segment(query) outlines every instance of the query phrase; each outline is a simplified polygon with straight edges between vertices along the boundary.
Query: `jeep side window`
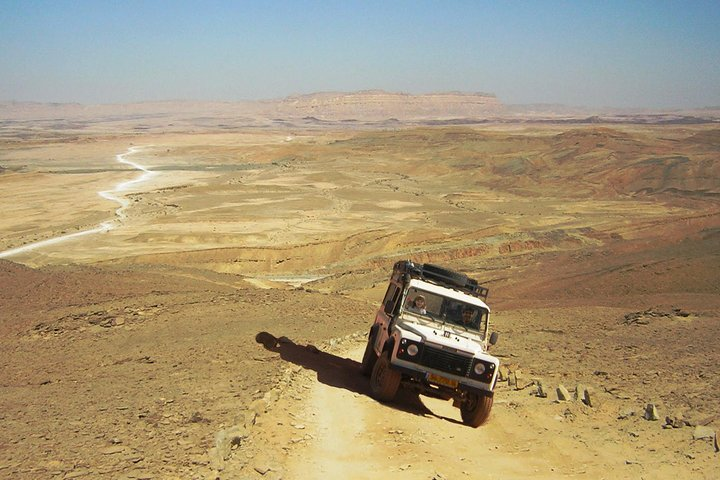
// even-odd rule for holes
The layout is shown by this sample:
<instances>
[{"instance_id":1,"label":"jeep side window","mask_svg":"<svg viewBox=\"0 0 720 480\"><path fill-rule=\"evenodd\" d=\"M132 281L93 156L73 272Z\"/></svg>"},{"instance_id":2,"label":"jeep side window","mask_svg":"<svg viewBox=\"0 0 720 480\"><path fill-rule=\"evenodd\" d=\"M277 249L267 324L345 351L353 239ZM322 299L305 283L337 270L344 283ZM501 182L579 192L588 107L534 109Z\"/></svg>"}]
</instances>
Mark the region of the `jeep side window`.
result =
<instances>
[{"instance_id":1,"label":"jeep side window","mask_svg":"<svg viewBox=\"0 0 720 480\"><path fill-rule=\"evenodd\" d=\"M393 284L390 284L386 293L383 303L383 308L386 314L392 315L400 293L400 288Z\"/></svg>"}]
</instances>

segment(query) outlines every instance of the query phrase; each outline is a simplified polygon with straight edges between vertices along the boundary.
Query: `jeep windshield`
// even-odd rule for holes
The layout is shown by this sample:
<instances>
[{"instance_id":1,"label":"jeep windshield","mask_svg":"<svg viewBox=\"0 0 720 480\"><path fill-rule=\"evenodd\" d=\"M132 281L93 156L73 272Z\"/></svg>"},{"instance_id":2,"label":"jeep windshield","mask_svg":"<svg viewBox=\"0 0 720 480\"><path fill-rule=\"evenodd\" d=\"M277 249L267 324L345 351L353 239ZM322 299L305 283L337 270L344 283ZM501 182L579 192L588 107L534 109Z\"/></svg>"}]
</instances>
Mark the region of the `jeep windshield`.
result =
<instances>
[{"instance_id":1,"label":"jeep windshield","mask_svg":"<svg viewBox=\"0 0 720 480\"><path fill-rule=\"evenodd\" d=\"M403 306L404 311L422 317L449 324L472 331L484 334L487 326L488 311L480 306L471 304L457 299L447 297L430 291L415 287L411 287L408 291Z\"/></svg>"}]
</instances>

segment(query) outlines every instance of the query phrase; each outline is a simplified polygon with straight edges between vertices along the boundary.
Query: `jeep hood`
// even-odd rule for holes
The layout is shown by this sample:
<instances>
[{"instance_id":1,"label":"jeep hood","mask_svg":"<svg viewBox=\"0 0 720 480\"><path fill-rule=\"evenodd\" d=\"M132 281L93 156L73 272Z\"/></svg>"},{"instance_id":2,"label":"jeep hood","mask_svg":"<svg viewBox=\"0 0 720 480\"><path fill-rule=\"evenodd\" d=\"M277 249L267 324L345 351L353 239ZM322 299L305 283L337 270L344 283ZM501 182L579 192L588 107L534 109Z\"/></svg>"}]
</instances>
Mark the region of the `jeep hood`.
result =
<instances>
[{"instance_id":1,"label":"jeep hood","mask_svg":"<svg viewBox=\"0 0 720 480\"><path fill-rule=\"evenodd\" d=\"M473 333L449 324L425 324L407 320L403 320L397 323L396 327L407 333L402 337L412 340L441 345L473 354L484 353L483 340L479 333Z\"/></svg>"}]
</instances>

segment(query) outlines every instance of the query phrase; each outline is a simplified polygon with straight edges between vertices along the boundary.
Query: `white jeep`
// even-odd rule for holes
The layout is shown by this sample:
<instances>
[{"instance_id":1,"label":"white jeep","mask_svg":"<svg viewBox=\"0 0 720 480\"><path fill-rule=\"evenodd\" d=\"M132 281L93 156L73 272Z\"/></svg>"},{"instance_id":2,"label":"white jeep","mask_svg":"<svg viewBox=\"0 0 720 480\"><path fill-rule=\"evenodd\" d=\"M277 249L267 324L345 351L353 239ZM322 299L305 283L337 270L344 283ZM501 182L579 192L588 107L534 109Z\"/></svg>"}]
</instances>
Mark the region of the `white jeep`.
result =
<instances>
[{"instance_id":1,"label":"white jeep","mask_svg":"<svg viewBox=\"0 0 720 480\"><path fill-rule=\"evenodd\" d=\"M487 421L493 404L493 392L498 374L499 360L487 352L488 346L497 343L497 332L488 337L489 323L489 308L486 304L488 290L466 275L434 265L403 261L395 263L386 294L369 333L368 341L362 361L362 373L370 377L372 395L382 402L392 401L400 387L412 389L418 393L446 400L453 399L461 414L464 423L476 428Z\"/></svg>"}]
</instances>

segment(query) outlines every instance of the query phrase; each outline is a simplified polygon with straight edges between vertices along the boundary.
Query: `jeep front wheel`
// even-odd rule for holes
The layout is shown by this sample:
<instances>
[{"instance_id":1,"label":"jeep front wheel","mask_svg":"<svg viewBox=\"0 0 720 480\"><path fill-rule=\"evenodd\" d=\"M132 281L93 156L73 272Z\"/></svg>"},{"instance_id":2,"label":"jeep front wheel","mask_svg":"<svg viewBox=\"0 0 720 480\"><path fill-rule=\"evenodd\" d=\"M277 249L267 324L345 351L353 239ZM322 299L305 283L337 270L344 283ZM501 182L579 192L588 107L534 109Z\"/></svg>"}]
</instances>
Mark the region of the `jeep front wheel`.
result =
<instances>
[{"instance_id":1,"label":"jeep front wheel","mask_svg":"<svg viewBox=\"0 0 720 480\"><path fill-rule=\"evenodd\" d=\"M466 401L462 403L460 408L461 412L461 416L464 424L476 428L484 424L489 418L493 403L493 398L492 394L468 394Z\"/></svg>"},{"instance_id":2,"label":"jeep front wheel","mask_svg":"<svg viewBox=\"0 0 720 480\"><path fill-rule=\"evenodd\" d=\"M393 400L399 388L401 377L400 373L392 369L390 362L390 352L386 351L376 361L371 374L370 381L373 397L380 401L387 402Z\"/></svg>"},{"instance_id":3,"label":"jeep front wheel","mask_svg":"<svg viewBox=\"0 0 720 480\"><path fill-rule=\"evenodd\" d=\"M361 367L361 373L365 376L370 376L373 370L378 358L375 352L373 347L374 341L374 335L371 333L369 336L365 350L362 360Z\"/></svg>"}]
</instances>

